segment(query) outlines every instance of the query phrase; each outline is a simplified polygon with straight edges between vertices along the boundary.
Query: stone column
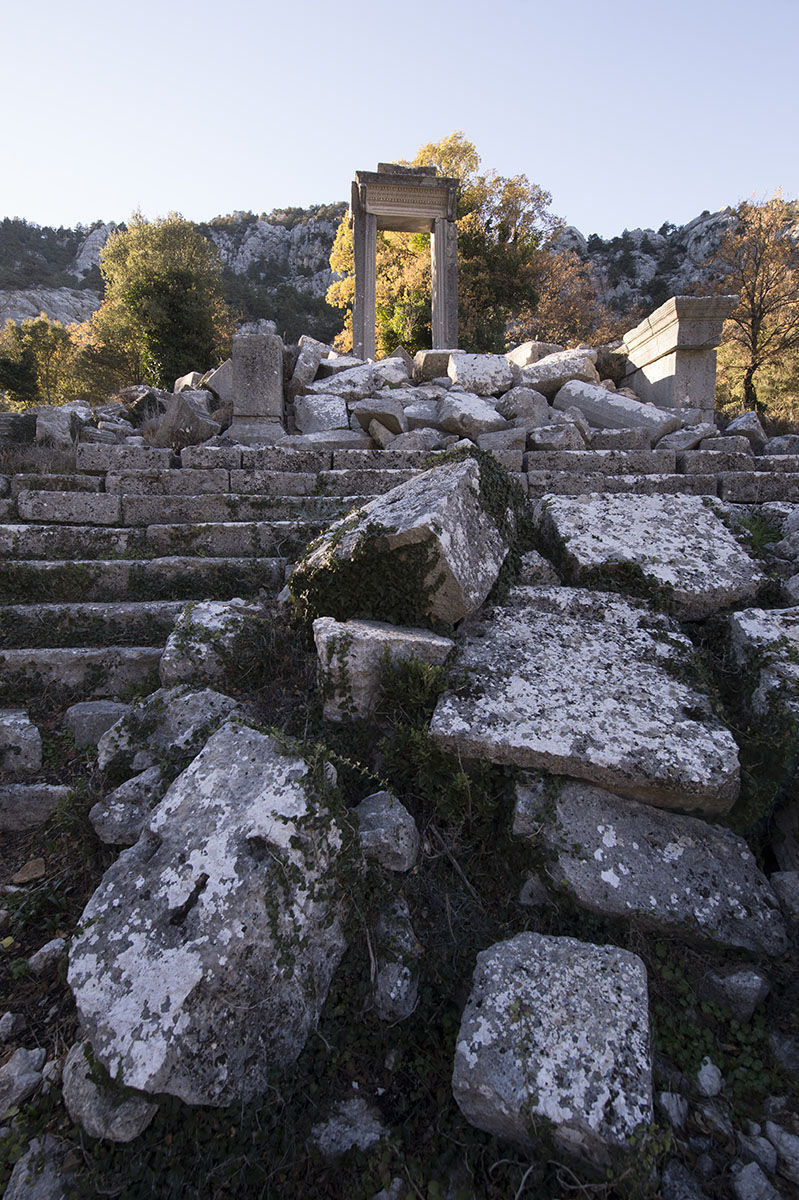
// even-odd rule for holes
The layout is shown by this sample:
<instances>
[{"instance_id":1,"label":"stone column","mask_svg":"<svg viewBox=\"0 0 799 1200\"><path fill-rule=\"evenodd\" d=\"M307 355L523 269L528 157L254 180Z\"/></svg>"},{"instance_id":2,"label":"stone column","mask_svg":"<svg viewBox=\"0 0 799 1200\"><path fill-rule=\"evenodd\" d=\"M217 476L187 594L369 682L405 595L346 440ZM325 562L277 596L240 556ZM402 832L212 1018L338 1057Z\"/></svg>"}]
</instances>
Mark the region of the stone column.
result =
<instances>
[{"instance_id":1,"label":"stone column","mask_svg":"<svg viewBox=\"0 0 799 1200\"><path fill-rule=\"evenodd\" d=\"M283 344L281 338L273 333L240 334L233 338L232 354L233 418L229 434L242 444L272 444L284 436L283 415Z\"/></svg>"},{"instance_id":2,"label":"stone column","mask_svg":"<svg viewBox=\"0 0 799 1200\"><path fill-rule=\"evenodd\" d=\"M455 223L444 218L437 217L434 221L431 236L432 323L432 345L434 349L445 348L457 348L458 330L457 250L457 228Z\"/></svg>"},{"instance_id":3,"label":"stone column","mask_svg":"<svg viewBox=\"0 0 799 1200\"><path fill-rule=\"evenodd\" d=\"M375 214L364 211L360 206L353 208L354 227L353 232L355 272L355 299L353 317L353 351L356 356L365 359L375 358L376 290L376 245L377 219Z\"/></svg>"},{"instance_id":4,"label":"stone column","mask_svg":"<svg viewBox=\"0 0 799 1200\"><path fill-rule=\"evenodd\" d=\"M623 348L628 353L628 367L624 383L635 391L642 400L667 408L697 407L702 411L702 420L712 420L715 399L716 349L720 342L723 322L739 304L738 296L700 297L678 296L668 300L634 329L625 334Z\"/></svg>"}]
</instances>

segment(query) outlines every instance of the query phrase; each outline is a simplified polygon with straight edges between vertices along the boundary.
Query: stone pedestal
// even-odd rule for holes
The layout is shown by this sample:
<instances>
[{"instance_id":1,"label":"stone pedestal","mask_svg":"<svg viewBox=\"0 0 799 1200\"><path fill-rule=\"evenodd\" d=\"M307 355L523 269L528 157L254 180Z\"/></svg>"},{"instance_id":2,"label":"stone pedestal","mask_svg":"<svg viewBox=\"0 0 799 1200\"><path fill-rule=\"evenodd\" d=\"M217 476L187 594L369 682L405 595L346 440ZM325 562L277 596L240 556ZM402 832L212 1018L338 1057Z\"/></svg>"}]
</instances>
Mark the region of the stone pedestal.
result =
<instances>
[{"instance_id":1,"label":"stone pedestal","mask_svg":"<svg viewBox=\"0 0 799 1200\"><path fill-rule=\"evenodd\" d=\"M229 434L242 444L272 444L284 435L283 416L283 346L281 338L272 333L244 334L234 337L232 348L233 402L233 418Z\"/></svg>"},{"instance_id":2,"label":"stone pedestal","mask_svg":"<svg viewBox=\"0 0 799 1200\"><path fill-rule=\"evenodd\" d=\"M376 238L378 230L406 232L429 232L431 237L432 305L433 348L457 346L458 327L457 304L457 242L456 213L457 179L437 176L435 167L406 168L390 164L379 164L377 172L357 172L351 195L356 285L353 325L354 353L361 358L373 358L375 353L376 285Z\"/></svg>"},{"instance_id":3,"label":"stone pedestal","mask_svg":"<svg viewBox=\"0 0 799 1200\"><path fill-rule=\"evenodd\" d=\"M628 372L624 382L643 400L664 408L700 408L703 420L711 420L714 409L716 366L716 349L720 342L723 324L738 304L738 296L700 297L679 296L671 298L634 329L625 334L623 349L628 355Z\"/></svg>"}]
</instances>

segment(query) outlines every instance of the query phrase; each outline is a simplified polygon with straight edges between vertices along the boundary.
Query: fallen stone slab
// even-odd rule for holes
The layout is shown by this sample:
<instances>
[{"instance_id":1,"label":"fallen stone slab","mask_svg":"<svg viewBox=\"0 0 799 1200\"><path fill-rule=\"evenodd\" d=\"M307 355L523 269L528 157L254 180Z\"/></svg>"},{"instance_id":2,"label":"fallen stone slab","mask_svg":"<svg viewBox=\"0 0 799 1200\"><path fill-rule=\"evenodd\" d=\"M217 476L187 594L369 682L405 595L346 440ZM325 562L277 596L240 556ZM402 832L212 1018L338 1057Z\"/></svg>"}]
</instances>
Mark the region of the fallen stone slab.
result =
<instances>
[{"instance_id":1,"label":"fallen stone slab","mask_svg":"<svg viewBox=\"0 0 799 1200\"><path fill-rule=\"evenodd\" d=\"M514 381L516 385L530 388L541 393L550 399L565 385L571 381L579 381L591 384L599 384L599 376L595 364L597 355L595 350L580 349L563 351L550 354L530 365L515 369Z\"/></svg>"},{"instance_id":2,"label":"fallen stone slab","mask_svg":"<svg viewBox=\"0 0 799 1200\"><path fill-rule=\"evenodd\" d=\"M66 786L42 784L0 784L0 831L6 832L23 830L43 824L51 816L57 805L68 800L70 790Z\"/></svg>"},{"instance_id":3,"label":"fallen stone slab","mask_svg":"<svg viewBox=\"0 0 799 1200\"><path fill-rule=\"evenodd\" d=\"M320 794L312 794L305 762L281 750L272 738L246 727L228 724L219 729L154 809L139 841L113 863L85 910L70 955L69 982L74 993L81 1027L99 1061L113 1078L148 1094L166 1092L192 1104L228 1105L264 1091L274 1069L295 1062L319 1016L332 978L346 947L341 923L347 902L340 871L343 834Z\"/></svg>"},{"instance_id":4,"label":"fallen stone slab","mask_svg":"<svg viewBox=\"0 0 799 1200\"><path fill-rule=\"evenodd\" d=\"M78 470L90 473L103 474L110 470L155 469L169 469L172 459L172 450L139 446L122 445L120 446L83 444L76 446L76 466Z\"/></svg>"},{"instance_id":5,"label":"fallen stone slab","mask_svg":"<svg viewBox=\"0 0 799 1200\"><path fill-rule=\"evenodd\" d=\"M442 430L463 437L475 438L480 434L492 432L507 428L507 422L489 401L478 395L468 392L450 392L439 402L436 423ZM457 356L454 361L459 361L463 356Z\"/></svg>"},{"instance_id":6,"label":"fallen stone slab","mask_svg":"<svg viewBox=\"0 0 799 1200\"><path fill-rule=\"evenodd\" d=\"M116 495L94 493L27 490L20 493L17 498L17 511L21 520L36 522L55 522L69 524L91 524L112 526L120 523L120 497Z\"/></svg>"},{"instance_id":7,"label":"fallen stone slab","mask_svg":"<svg viewBox=\"0 0 799 1200\"><path fill-rule=\"evenodd\" d=\"M507 514L487 513L480 496L481 467L471 458L434 467L369 502L358 511L331 526L316 545L297 565L289 585L301 612L309 617L330 616L342 621L357 616L417 626L426 616L452 624L477 608L489 593L508 551L510 526L500 529Z\"/></svg>"},{"instance_id":8,"label":"fallen stone slab","mask_svg":"<svg viewBox=\"0 0 799 1200\"><path fill-rule=\"evenodd\" d=\"M365 364L340 371L331 377L321 378L305 386L304 391L305 396L336 396L349 403L353 403L372 395L376 388L381 385L377 382L373 365Z\"/></svg>"},{"instance_id":9,"label":"fallen stone slab","mask_svg":"<svg viewBox=\"0 0 799 1200\"><path fill-rule=\"evenodd\" d=\"M766 578L716 514L700 497L680 495L629 496L588 493L574 498L546 497L537 505L538 530L573 584L596 578L615 576L623 586L631 565L640 567L640 581L646 580L653 589L662 589L669 604L683 619L701 619L713 613L755 597Z\"/></svg>"},{"instance_id":10,"label":"fallen stone slab","mask_svg":"<svg viewBox=\"0 0 799 1200\"><path fill-rule=\"evenodd\" d=\"M294 412L296 428L302 435L335 429L349 429L349 421L346 402L341 396L322 394L310 396L297 396L294 405Z\"/></svg>"},{"instance_id":11,"label":"fallen stone slab","mask_svg":"<svg viewBox=\"0 0 799 1200\"><path fill-rule=\"evenodd\" d=\"M163 776L160 766L153 765L122 784L91 807L88 816L99 839L109 845L132 846L138 839L150 812L162 798L168 786L168 779Z\"/></svg>"},{"instance_id":12,"label":"fallen stone slab","mask_svg":"<svg viewBox=\"0 0 799 1200\"><path fill-rule=\"evenodd\" d=\"M471 993L464 1010L456 1047L453 1077L454 1097L469 1123L532 1154L536 1148L536 1122L547 1121L559 1148L597 1164L607 1163L609 1147L625 1147L637 1125L652 1120L652 1101L646 969L638 956L612 946L593 946L573 939L522 933L479 954Z\"/></svg>"},{"instance_id":13,"label":"fallen stone slab","mask_svg":"<svg viewBox=\"0 0 799 1200\"><path fill-rule=\"evenodd\" d=\"M589 781L660 807L725 813L740 791L736 742L713 714L708 698L682 679L690 667L693 647L673 621L644 604L613 594L576 589L520 587L512 590L506 606L485 610L462 629L454 669L469 678L470 686L440 696L430 727L431 735L447 750L462 756L541 769Z\"/></svg>"},{"instance_id":14,"label":"fallen stone slab","mask_svg":"<svg viewBox=\"0 0 799 1200\"><path fill-rule=\"evenodd\" d=\"M118 701L104 700L82 701L70 706L64 713L63 724L69 730L77 747L96 746L101 736L125 714L128 706Z\"/></svg>"},{"instance_id":15,"label":"fallen stone slab","mask_svg":"<svg viewBox=\"0 0 799 1200\"><path fill-rule=\"evenodd\" d=\"M8 709L2 708L0 712L0 773L15 774L21 772L38 771L42 763L42 741L38 728L31 721L25 709Z\"/></svg>"},{"instance_id":16,"label":"fallen stone slab","mask_svg":"<svg viewBox=\"0 0 799 1200\"><path fill-rule=\"evenodd\" d=\"M499 396L508 391L513 383L513 369L504 355L476 354L464 353L450 356L446 372L453 384L462 386L465 391L474 393L480 396Z\"/></svg>"},{"instance_id":17,"label":"fallen stone slab","mask_svg":"<svg viewBox=\"0 0 799 1200\"><path fill-rule=\"evenodd\" d=\"M168 639L159 664L159 673L162 685L166 688L182 684L205 685L222 685L233 666L232 658L237 644L248 629L255 630L264 617L264 609L258 604L235 598L228 601L203 601L188 604L179 617Z\"/></svg>"},{"instance_id":18,"label":"fallen stone slab","mask_svg":"<svg viewBox=\"0 0 799 1200\"><path fill-rule=\"evenodd\" d=\"M374 449L374 443L369 435L360 430L336 429L298 435L287 435L276 440L275 450L283 449L297 452L348 449Z\"/></svg>"},{"instance_id":19,"label":"fallen stone slab","mask_svg":"<svg viewBox=\"0 0 799 1200\"><path fill-rule=\"evenodd\" d=\"M211 733L228 719L242 712L237 700L208 688L194 689L179 686L172 688L161 688L131 705L126 714L102 735L98 744L98 765L102 771L113 764L118 765L146 747L152 757L148 765L153 765L156 756L171 750L186 753L199 751Z\"/></svg>"},{"instance_id":20,"label":"fallen stone slab","mask_svg":"<svg viewBox=\"0 0 799 1200\"><path fill-rule=\"evenodd\" d=\"M551 410L545 395L530 388L517 386L508 390L499 400L496 405L496 411L502 416L509 420L517 420L522 419L534 427L546 425L549 421L551 416Z\"/></svg>"},{"instance_id":21,"label":"fallen stone slab","mask_svg":"<svg viewBox=\"0 0 799 1200\"><path fill-rule=\"evenodd\" d=\"M525 367L533 364L548 356L564 351L563 345L534 341L528 341L515 347L505 354L506 359L512 366Z\"/></svg>"},{"instance_id":22,"label":"fallen stone slab","mask_svg":"<svg viewBox=\"0 0 799 1200\"><path fill-rule=\"evenodd\" d=\"M366 718L372 714L380 694L381 673L386 661L397 663L413 659L438 666L444 663L454 646L452 639L434 634L427 630L401 627L368 620L340 622L330 617L319 617L313 623L313 633L319 661L320 688L325 697L324 715L327 720L339 721L356 718Z\"/></svg>"},{"instance_id":23,"label":"fallen stone slab","mask_svg":"<svg viewBox=\"0 0 799 1200\"><path fill-rule=\"evenodd\" d=\"M620 797L588 784L565 781L559 791L552 816L544 825L542 840L555 859L547 865L549 879L565 888L581 906L605 916L635 918L655 929L683 936L712 948L720 945L774 956L785 952L787 941L778 901L745 841L728 829L691 817L663 812L629 798Z\"/></svg>"},{"instance_id":24,"label":"fallen stone slab","mask_svg":"<svg viewBox=\"0 0 799 1200\"><path fill-rule=\"evenodd\" d=\"M362 429L368 431L372 421L376 420L392 434L406 433L410 427L405 414L405 408L399 399L393 399L390 391L379 398L373 398L357 402L352 408L352 414L357 420Z\"/></svg>"},{"instance_id":25,"label":"fallen stone slab","mask_svg":"<svg viewBox=\"0 0 799 1200\"><path fill-rule=\"evenodd\" d=\"M74 1172L65 1165L70 1156L68 1145L48 1133L32 1140L27 1150L16 1163L7 1184L3 1200L68 1200L74 1193Z\"/></svg>"},{"instance_id":26,"label":"fallen stone slab","mask_svg":"<svg viewBox=\"0 0 799 1200\"><path fill-rule=\"evenodd\" d=\"M789 720L795 720L799 713L799 607L768 610L755 608L739 611L728 617L731 658L741 680L741 697L747 710L761 721L780 709Z\"/></svg>"},{"instance_id":27,"label":"fallen stone slab","mask_svg":"<svg viewBox=\"0 0 799 1200\"><path fill-rule=\"evenodd\" d=\"M652 405L643 403L618 393L613 393L595 385L577 380L572 380L559 389L552 403L555 408L565 410L572 406L578 407L592 426L609 429L628 429L643 428L648 432L652 443L659 441L664 435L678 429L681 424L680 418Z\"/></svg>"}]
</instances>

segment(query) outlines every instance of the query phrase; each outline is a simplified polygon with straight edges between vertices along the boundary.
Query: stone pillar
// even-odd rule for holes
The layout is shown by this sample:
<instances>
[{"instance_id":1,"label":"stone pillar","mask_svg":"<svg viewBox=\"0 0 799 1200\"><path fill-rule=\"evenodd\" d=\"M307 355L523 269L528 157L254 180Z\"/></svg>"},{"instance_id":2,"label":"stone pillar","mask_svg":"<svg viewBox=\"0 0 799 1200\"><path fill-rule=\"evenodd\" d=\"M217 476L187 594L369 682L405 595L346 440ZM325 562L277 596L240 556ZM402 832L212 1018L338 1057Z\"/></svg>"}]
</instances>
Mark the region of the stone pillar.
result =
<instances>
[{"instance_id":1,"label":"stone pillar","mask_svg":"<svg viewBox=\"0 0 799 1200\"><path fill-rule=\"evenodd\" d=\"M703 420L712 420L715 399L716 349L720 342L723 322L739 304L738 296L702 297L679 296L671 298L634 329L625 334L622 349L628 356L628 366L624 384L632 388L642 400L664 408L700 408Z\"/></svg>"},{"instance_id":2,"label":"stone pillar","mask_svg":"<svg viewBox=\"0 0 799 1200\"><path fill-rule=\"evenodd\" d=\"M375 215L358 207L353 208L353 233L356 289L353 316L353 351L356 356L365 359L375 359L376 291L376 247L377 219Z\"/></svg>"},{"instance_id":3,"label":"stone pillar","mask_svg":"<svg viewBox=\"0 0 799 1200\"><path fill-rule=\"evenodd\" d=\"M454 222L437 216L434 221L431 236L432 318L432 345L434 349L458 346L458 288L457 265L457 228Z\"/></svg>"},{"instance_id":4,"label":"stone pillar","mask_svg":"<svg viewBox=\"0 0 799 1200\"><path fill-rule=\"evenodd\" d=\"M232 345L233 418L229 434L242 444L272 444L285 434L283 423L283 344L281 338L273 333L235 335Z\"/></svg>"}]
</instances>

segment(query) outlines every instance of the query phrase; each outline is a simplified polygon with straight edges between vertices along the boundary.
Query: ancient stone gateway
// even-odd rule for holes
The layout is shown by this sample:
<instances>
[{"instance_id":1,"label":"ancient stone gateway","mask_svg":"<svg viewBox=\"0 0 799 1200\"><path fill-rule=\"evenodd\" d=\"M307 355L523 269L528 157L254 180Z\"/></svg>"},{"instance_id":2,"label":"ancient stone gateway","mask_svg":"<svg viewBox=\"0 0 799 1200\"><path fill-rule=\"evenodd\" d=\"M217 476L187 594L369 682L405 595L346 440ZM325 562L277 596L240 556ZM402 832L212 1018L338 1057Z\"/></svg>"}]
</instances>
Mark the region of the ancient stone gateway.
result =
<instances>
[{"instance_id":1,"label":"ancient stone gateway","mask_svg":"<svg viewBox=\"0 0 799 1200\"><path fill-rule=\"evenodd\" d=\"M353 227L356 288L353 325L353 353L362 358L375 358L376 285L376 236L378 230L405 232L429 232L431 237L432 301L432 348L456 348L458 335L457 280L456 179L437 175L435 166L409 167L380 163L376 172L356 172L351 194L351 216Z\"/></svg>"}]
</instances>

